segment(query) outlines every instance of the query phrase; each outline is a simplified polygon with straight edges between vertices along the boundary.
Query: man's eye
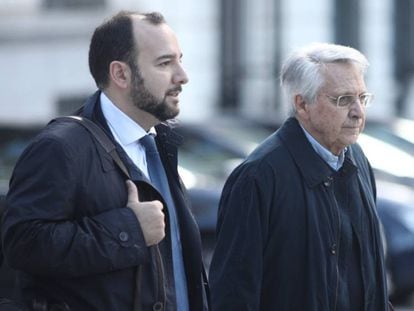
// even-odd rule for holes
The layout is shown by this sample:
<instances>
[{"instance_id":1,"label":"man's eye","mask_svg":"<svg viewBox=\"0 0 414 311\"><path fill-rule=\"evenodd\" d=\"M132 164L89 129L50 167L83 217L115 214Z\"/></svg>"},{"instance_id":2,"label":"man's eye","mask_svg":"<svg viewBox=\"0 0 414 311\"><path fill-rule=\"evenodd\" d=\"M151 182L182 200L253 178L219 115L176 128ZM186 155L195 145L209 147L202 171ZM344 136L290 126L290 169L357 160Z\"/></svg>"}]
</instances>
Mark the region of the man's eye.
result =
<instances>
[{"instance_id":1,"label":"man's eye","mask_svg":"<svg viewBox=\"0 0 414 311\"><path fill-rule=\"evenodd\" d=\"M339 106L343 106L341 107L352 105L355 100L354 96L341 96L339 100Z\"/></svg>"},{"instance_id":2,"label":"man's eye","mask_svg":"<svg viewBox=\"0 0 414 311\"><path fill-rule=\"evenodd\" d=\"M160 62L159 66L164 67L168 66L170 63L170 61L166 61L161 63Z\"/></svg>"}]
</instances>

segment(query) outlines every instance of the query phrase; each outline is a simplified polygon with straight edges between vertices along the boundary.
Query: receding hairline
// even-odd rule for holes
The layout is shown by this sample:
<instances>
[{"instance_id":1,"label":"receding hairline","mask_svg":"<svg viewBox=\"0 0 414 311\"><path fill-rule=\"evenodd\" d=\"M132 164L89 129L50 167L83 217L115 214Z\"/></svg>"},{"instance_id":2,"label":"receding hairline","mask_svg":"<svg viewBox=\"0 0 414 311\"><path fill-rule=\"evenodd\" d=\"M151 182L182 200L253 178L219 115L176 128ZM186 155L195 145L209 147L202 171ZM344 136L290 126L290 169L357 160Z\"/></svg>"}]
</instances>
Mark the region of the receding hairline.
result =
<instances>
[{"instance_id":1,"label":"receding hairline","mask_svg":"<svg viewBox=\"0 0 414 311\"><path fill-rule=\"evenodd\" d=\"M132 24L133 33L134 37L141 31L145 31L145 27L166 27L171 28L166 22L162 15L160 15L160 19L156 19L156 20L150 18L146 15L142 13L135 13L130 15L131 24ZM150 13L148 14L152 14L154 13Z\"/></svg>"},{"instance_id":2,"label":"receding hairline","mask_svg":"<svg viewBox=\"0 0 414 311\"><path fill-rule=\"evenodd\" d=\"M142 13L140 12L131 12L129 15L129 16L132 20L136 19L153 25L166 24L166 21L164 17L161 13L157 12Z\"/></svg>"}]
</instances>

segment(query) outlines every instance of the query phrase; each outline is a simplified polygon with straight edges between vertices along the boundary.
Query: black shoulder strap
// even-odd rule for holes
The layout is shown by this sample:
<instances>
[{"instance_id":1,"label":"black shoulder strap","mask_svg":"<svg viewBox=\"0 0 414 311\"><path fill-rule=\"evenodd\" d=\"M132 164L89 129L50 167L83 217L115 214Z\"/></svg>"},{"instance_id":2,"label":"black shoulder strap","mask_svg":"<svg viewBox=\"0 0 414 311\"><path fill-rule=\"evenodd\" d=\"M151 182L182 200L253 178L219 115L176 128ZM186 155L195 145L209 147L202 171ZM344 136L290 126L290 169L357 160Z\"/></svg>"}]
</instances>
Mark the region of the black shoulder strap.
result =
<instances>
[{"instance_id":1,"label":"black shoulder strap","mask_svg":"<svg viewBox=\"0 0 414 311\"><path fill-rule=\"evenodd\" d=\"M76 122L80 124L84 127L93 135L96 140L105 150L112 158L125 175L130 179L130 174L122 161L119 156L116 150L116 147L105 133L100 127L90 120L86 118L83 118L79 116L64 116L54 119L57 120L71 120Z\"/></svg>"}]
</instances>

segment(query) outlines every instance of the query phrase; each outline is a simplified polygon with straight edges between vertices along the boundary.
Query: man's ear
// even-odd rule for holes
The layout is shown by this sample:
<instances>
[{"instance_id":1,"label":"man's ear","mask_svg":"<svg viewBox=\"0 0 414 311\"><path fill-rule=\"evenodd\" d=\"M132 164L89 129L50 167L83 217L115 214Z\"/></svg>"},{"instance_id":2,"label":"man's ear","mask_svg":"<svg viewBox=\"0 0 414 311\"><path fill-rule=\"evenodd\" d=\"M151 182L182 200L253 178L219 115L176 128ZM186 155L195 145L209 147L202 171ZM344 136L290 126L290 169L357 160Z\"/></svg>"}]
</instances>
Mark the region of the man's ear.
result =
<instances>
[{"instance_id":1,"label":"man's ear","mask_svg":"<svg viewBox=\"0 0 414 311\"><path fill-rule=\"evenodd\" d=\"M305 118L307 117L308 113L308 108L307 106L308 104L302 95L298 94L296 94L294 100L294 104L296 112L300 117Z\"/></svg>"},{"instance_id":2,"label":"man's ear","mask_svg":"<svg viewBox=\"0 0 414 311\"><path fill-rule=\"evenodd\" d=\"M111 81L120 88L125 89L130 85L131 77L131 72L130 68L126 63L119 61L112 61L109 66L109 76Z\"/></svg>"}]
</instances>

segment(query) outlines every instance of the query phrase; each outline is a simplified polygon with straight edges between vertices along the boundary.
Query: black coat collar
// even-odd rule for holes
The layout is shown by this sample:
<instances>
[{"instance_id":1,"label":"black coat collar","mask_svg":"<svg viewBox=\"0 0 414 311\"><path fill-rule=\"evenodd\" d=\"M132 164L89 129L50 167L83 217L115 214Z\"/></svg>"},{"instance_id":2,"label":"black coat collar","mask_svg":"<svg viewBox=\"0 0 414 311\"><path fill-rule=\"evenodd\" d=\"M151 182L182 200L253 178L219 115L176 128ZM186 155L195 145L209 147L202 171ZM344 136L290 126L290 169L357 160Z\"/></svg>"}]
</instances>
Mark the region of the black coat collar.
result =
<instances>
[{"instance_id":1,"label":"black coat collar","mask_svg":"<svg viewBox=\"0 0 414 311\"><path fill-rule=\"evenodd\" d=\"M316 152L306 137L297 119L292 117L285 122L279 130L278 134L288 149L306 183L310 187L314 187L323 182L328 180L333 173L333 170L329 166ZM355 167L355 162L352 155L352 147L349 147L345 155L345 161Z\"/></svg>"}]
</instances>

